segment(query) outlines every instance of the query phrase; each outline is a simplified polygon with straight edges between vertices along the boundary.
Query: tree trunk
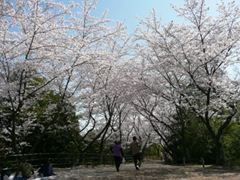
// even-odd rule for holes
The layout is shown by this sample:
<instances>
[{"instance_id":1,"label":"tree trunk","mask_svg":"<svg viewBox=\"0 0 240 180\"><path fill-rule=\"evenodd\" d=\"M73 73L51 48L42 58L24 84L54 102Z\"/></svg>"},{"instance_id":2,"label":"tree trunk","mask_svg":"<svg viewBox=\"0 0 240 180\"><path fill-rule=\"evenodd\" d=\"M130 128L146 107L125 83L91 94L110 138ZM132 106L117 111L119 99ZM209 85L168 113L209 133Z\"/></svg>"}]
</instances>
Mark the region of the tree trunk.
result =
<instances>
[{"instance_id":1,"label":"tree trunk","mask_svg":"<svg viewBox=\"0 0 240 180\"><path fill-rule=\"evenodd\" d=\"M186 140L185 135L185 122L182 118L181 122L182 126L181 128L182 140L182 152L183 150L182 154L183 152L182 162L185 167L186 161L186 145L185 140L186 142L185 138Z\"/></svg>"},{"instance_id":2,"label":"tree trunk","mask_svg":"<svg viewBox=\"0 0 240 180\"><path fill-rule=\"evenodd\" d=\"M17 144L16 135L16 131L15 133L16 129L16 116L14 112L11 119L12 121L11 136L11 143L12 151L16 154L18 154Z\"/></svg>"},{"instance_id":3,"label":"tree trunk","mask_svg":"<svg viewBox=\"0 0 240 180\"><path fill-rule=\"evenodd\" d=\"M216 165L224 165L225 161L223 146L221 141L220 140L216 140L215 142L215 146L216 150L215 148L216 158L215 156L216 160Z\"/></svg>"}]
</instances>

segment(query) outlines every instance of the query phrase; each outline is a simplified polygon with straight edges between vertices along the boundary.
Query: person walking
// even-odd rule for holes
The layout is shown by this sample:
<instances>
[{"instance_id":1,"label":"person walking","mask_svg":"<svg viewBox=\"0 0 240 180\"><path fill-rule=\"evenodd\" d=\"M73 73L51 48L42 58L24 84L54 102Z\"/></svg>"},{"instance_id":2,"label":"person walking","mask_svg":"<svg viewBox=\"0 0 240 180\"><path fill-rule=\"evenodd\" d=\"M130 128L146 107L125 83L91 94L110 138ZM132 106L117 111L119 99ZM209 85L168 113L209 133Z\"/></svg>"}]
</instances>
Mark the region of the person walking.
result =
<instances>
[{"instance_id":1,"label":"person walking","mask_svg":"<svg viewBox=\"0 0 240 180\"><path fill-rule=\"evenodd\" d=\"M124 155L122 147L120 141L115 141L115 143L111 149L111 151L112 151L115 163L115 166L118 173L119 171L119 169L123 159Z\"/></svg>"},{"instance_id":2,"label":"person walking","mask_svg":"<svg viewBox=\"0 0 240 180\"><path fill-rule=\"evenodd\" d=\"M42 164L38 171L40 177L47 177L55 175L54 171L53 173L53 168L49 161L50 160L48 160L43 163L45 164Z\"/></svg>"},{"instance_id":3,"label":"person walking","mask_svg":"<svg viewBox=\"0 0 240 180\"><path fill-rule=\"evenodd\" d=\"M130 145L130 147L132 154L135 168L137 169L135 170L139 170L139 169L141 165L141 151L140 153L141 149L141 144L140 140L138 143L136 136L133 137L133 141Z\"/></svg>"}]
</instances>

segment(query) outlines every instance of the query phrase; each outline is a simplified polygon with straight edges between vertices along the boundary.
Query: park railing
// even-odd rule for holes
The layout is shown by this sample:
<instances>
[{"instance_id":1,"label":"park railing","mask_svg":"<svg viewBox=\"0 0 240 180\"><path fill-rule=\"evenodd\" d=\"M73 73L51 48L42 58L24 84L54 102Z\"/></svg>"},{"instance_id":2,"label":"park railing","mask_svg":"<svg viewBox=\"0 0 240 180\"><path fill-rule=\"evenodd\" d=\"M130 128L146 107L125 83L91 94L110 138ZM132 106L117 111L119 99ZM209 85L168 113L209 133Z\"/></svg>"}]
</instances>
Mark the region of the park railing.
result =
<instances>
[{"instance_id":1,"label":"park railing","mask_svg":"<svg viewBox=\"0 0 240 180\"><path fill-rule=\"evenodd\" d=\"M23 162L31 164L34 168L38 167L42 164L47 162L47 161L51 163L54 167L72 167L81 165L90 166L104 165L113 164L114 162L112 155L113 154L105 154L101 155L97 153L84 153L80 154L60 153L35 153L33 154L13 154L0 157L0 161L2 165L2 167L17 167L18 164ZM132 159L131 155L126 155L125 159L130 162Z\"/></svg>"}]
</instances>

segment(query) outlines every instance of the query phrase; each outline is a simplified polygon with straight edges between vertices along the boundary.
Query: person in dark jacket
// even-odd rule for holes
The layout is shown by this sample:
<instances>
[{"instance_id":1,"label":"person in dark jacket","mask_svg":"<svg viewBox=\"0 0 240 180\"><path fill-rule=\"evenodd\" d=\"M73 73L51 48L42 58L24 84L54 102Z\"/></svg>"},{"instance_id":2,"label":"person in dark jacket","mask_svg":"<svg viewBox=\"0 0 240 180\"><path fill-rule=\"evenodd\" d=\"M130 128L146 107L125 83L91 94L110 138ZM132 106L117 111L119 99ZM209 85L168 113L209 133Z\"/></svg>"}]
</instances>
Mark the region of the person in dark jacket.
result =
<instances>
[{"instance_id":1,"label":"person in dark jacket","mask_svg":"<svg viewBox=\"0 0 240 180\"><path fill-rule=\"evenodd\" d=\"M133 141L130 145L131 150L133 158L134 163L136 170L140 170L139 169L141 165L141 141L138 142L136 136L134 136L133 139Z\"/></svg>"},{"instance_id":2,"label":"person in dark jacket","mask_svg":"<svg viewBox=\"0 0 240 180\"><path fill-rule=\"evenodd\" d=\"M50 176L55 175L53 172L53 168L51 164L50 165L49 161L46 162L42 165L38 171L39 175L39 176L43 177L47 177Z\"/></svg>"}]
</instances>

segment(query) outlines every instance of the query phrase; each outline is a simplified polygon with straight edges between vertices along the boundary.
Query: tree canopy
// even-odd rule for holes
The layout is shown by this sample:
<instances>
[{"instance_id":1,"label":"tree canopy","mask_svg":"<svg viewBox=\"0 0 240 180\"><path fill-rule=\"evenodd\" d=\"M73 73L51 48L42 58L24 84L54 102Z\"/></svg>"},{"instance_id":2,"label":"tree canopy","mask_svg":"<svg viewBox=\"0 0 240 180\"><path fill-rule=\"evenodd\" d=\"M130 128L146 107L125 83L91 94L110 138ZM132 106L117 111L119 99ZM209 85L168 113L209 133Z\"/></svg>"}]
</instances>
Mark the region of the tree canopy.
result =
<instances>
[{"instance_id":1,"label":"tree canopy","mask_svg":"<svg viewBox=\"0 0 240 180\"><path fill-rule=\"evenodd\" d=\"M92 15L97 5L96 0L83 0L80 4L76 3L66 4L51 0L15 0L10 2L4 0L0 5L0 137L0 151L4 154L33 153L73 153L98 152L102 157L108 150L109 145L116 139L121 141L126 150L133 135L143 139L143 151L150 154L161 152L166 161L177 163L198 162L203 158L209 163L224 164L228 162L236 163L240 162L240 157L237 150L240 130L239 123L239 79L235 79L230 76L228 71L229 67L238 65L240 50L240 8L234 1L229 3L219 2L217 16L210 15L206 0L185 0L184 7L175 7L176 13L185 19L184 23L173 22L166 24L162 23L153 9L151 16L139 22L139 26L132 36L128 35L124 24L110 22L105 14L99 17Z\"/></svg>"}]
</instances>

